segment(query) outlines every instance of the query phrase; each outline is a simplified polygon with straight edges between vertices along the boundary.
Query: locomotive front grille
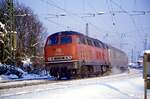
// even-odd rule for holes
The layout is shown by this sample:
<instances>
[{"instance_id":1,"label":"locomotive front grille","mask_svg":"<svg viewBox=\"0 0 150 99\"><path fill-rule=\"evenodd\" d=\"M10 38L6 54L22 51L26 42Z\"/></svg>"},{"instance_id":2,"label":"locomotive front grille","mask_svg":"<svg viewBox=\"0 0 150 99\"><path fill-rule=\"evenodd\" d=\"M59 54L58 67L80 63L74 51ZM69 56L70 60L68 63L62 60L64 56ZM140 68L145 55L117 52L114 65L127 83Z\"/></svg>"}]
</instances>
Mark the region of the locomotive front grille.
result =
<instances>
[{"instance_id":1,"label":"locomotive front grille","mask_svg":"<svg viewBox=\"0 0 150 99\"><path fill-rule=\"evenodd\" d=\"M72 56L58 56L56 57L48 57L48 61L62 61L71 60L72 58Z\"/></svg>"}]
</instances>

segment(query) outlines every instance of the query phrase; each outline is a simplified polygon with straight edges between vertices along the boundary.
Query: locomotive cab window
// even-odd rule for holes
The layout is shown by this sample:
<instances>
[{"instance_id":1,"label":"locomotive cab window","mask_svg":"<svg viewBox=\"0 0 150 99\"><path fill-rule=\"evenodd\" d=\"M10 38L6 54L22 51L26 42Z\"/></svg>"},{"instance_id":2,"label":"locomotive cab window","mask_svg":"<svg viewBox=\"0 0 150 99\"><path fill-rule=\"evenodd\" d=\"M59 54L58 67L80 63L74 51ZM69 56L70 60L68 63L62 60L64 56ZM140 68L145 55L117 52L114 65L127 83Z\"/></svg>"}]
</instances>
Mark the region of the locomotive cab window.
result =
<instances>
[{"instance_id":1,"label":"locomotive cab window","mask_svg":"<svg viewBox=\"0 0 150 99\"><path fill-rule=\"evenodd\" d=\"M58 38L56 37L51 37L48 41L48 45L54 45L58 43Z\"/></svg>"},{"instance_id":2,"label":"locomotive cab window","mask_svg":"<svg viewBox=\"0 0 150 99\"><path fill-rule=\"evenodd\" d=\"M65 44L72 43L72 37L70 36L63 36L62 38L61 36L60 42L61 44Z\"/></svg>"}]
</instances>

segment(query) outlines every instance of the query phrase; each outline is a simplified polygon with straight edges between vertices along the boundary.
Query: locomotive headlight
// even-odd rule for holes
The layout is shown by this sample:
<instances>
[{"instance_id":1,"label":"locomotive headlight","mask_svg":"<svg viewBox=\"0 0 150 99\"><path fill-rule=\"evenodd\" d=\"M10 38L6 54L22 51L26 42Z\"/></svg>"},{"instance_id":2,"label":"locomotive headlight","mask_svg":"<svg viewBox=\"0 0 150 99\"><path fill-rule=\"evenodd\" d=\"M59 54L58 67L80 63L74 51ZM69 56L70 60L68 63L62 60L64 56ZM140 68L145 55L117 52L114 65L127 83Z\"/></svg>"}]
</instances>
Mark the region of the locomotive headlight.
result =
<instances>
[{"instance_id":1,"label":"locomotive headlight","mask_svg":"<svg viewBox=\"0 0 150 99\"><path fill-rule=\"evenodd\" d=\"M54 57L51 57L51 61L54 61L55 60Z\"/></svg>"},{"instance_id":2,"label":"locomotive headlight","mask_svg":"<svg viewBox=\"0 0 150 99\"><path fill-rule=\"evenodd\" d=\"M65 60L71 60L72 58L72 56L63 56L62 58Z\"/></svg>"},{"instance_id":3,"label":"locomotive headlight","mask_svg":"<svg viewBox=\"0 0 150 99\"><path fill-rule=\"evenodd\" d=\"M53 61L55 59L52 57L48 57L48 61Z\"/></svg>"},{"instance_id":4,"label":"locomotive headlight","mask_svg":"<svg viewBox=\"0 0 150 99\"><path fill-rule=\"evenodd\" d=\"M51 61L51 57L48 57L48 61Z\"/></svg>"},{"instance_id":5,"label":"locomotive headlight","mask_svg":"<svg viewBox=\"0 0 150 99\"><path fill-rule=\"evenodd\" d=\"M67 58L67 56L62 57L66 60Z\"/></svg>"},{"instance_id":6,"label":"locomotive headlight","mask_svg":"<svg viewBox=\"0 0 150 99\"><path fill-rule=\"evenodd\" d=\"M72 59L72 56L70 56L66 57L70 60Z\"/></svg>"}]
</instances>

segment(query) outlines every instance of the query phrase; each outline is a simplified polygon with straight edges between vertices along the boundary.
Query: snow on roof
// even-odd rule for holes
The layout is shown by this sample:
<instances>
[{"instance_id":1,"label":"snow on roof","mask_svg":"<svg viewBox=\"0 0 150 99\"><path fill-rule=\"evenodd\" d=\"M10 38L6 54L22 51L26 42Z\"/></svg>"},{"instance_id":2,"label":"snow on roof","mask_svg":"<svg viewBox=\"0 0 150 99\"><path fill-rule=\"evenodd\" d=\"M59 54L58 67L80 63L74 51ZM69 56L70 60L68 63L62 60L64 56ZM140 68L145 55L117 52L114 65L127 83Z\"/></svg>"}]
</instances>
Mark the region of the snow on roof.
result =
<instances>
[{"instance_id":1,"label":"snow on roof","mask_svg":"<svg viewBox=\"0 0 150 99\"><path fill-rule=\"evenodd\" d=\"M150 50L145 50L144 53L149 54L150 54Z\"/></svg>"}]
</instances>

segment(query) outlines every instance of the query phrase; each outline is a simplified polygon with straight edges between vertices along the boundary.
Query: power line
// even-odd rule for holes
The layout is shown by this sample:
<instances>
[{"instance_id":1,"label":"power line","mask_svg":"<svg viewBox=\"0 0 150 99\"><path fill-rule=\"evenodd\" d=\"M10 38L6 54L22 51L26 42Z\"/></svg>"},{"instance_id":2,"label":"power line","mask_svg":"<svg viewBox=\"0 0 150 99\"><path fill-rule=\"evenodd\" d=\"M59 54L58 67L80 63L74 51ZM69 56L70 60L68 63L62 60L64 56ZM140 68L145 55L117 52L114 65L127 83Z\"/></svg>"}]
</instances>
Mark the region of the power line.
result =
<instances>
[{"instance_id":1,"label":"power line","mask_svg":"<svg viewBox=\"0 0 150 99\"><path fill-rule=\"evenodd\" d=\"M46 1L45 0L41 0L43 2L47 3L48 4L63 11L68 13L69 12L62 8L56 5L54 5L55 4L54 1L50 0L51 2L53 2L53 3L50 3L49 1L46 0ZM54 4L53 3L54 3Z\"/></svg>"},{"instance_id":2,"label":"power line","mask_svg":"<svg viewBox=\"0 0 150 99\"><path fill-rule=\"evenodd\" d=\"M40 0L50 5L51 6L56 8L65 12L63 15L63 13L61 14L47 14L51 16L49 18L57 17L56 18L67 16L71 17L72 20L77 23L78 22L82 23L83 24L89 23L92 27L93 27L99 32L103 31L104 32L109 32L111 31L106 31L95 25L91 22L90 23L88 19L88 22L87 19L83 18L87 16L85 16L81 17L81 13L80 14L69 12L71 11L68 11L65 9L61 7L56 4L51 0L53 2L50 2L46 0ZM135 20L133 19L131 14L132 12L134 16L134 13L139 13L136 15L140 15L138 14L142 13L146 11L140 11L142 12L138 11L130 11L130 14L129 11L124 10L120 5L115 2L111 0L109 1L111 2L118 7L120 7L118 8L122 10L120 11L114 11L112 6L112 11L107 12L110 13L112 15L113 19L114 22L112 23L116 23L115 13L125 13L129 15L132 20L132 22L135 27L136 28L137 28ZM97 12L96 14L96 9L90 4L89 3L90 8L91 8L93 9L95 13L83 13L82 15L89 15L86 17L95 17L95 16L99 14ZM79 22L79 19L75 19L74 17L80 18L81 19ZM58 24L60 23L57 23L58 27L59 26ZM106 14L108 13L104 13L102 14ZM62 26L65 27L67 26ZM54 21L53 22L54 24Z\"/></svg>"},{"instance_id":3,"label":"power line","mask_svg":"<svg viewBox=\"0 0 150 99\"><path fill-rule=\"evenodd\" d=\"M74 16L72 15L77 16L79 16L74 13L70 12L63 8L58 6L59 5L54 4L56 3L51 0L49 1L53 2L53 4L46 0L40 0L45 3L46 3L51 6L61 10L68 14L67 16L68 16L72 18L70 19L73 19L74 22L78 22L77 21L79 22L79 21L73 18L73 17L70 16ZM50 14L48 14L53 16L51 17L56 16L57 17L66 16L66 14L60 14L56 15L58 14L54 15ZM66 26L69 27L71 26ZM58 22L57 24L59 24ZM49 16L49 18L50 18L50 17ZM53 22L54 24L54 21ZM55 23L56 23L56 22L55 21ZM80 23L81 23L82 22L80 22Z\"/></svg>"},{"instance_id":4,"label":"power line","mask_svg":"<svg viewBox=\"0 0 150 99\"><path fill-rule=\"evenodd\" d=\"M111 0L109 0L105 3L107 3L109 12L107 13L111 14L112 27L113 33L114 31L115 35L120 35L120 34L117 29L116 24L117 26L116 22L117 24L116 16L113 6ZM117 40L119 40L118 37ZM121 42L122 41L117 41L120 42ZM114 36L117 37L119 36ZM120 43L120 44L121 44L122 43Z\"/></svg>"},{"instance_id":5,"label":"power line","mask_svg":"<svg viewBox=\"0 0 150 99\"><path fill-rule=\"evenodd\" d=\"M65 29L65 30L76 29L76 28L71 27L67 25L59 23L49 19L50 18L45 17L46 20L56 25Z\"/></svg>"},{"instance_id":6,"label":"power line","mask_svg":"<svg viewBox=\"0 0 150 99\"><path fill-rule=\"evenodd\" d=\"M56 5L54 1L50 0L52 3L48 2L50 1L45 0L41 0L41 1L46 3L51 6L61 10L65 12L66 13L68 13L68 15L64 14L47 14L53 16L51 17L48 16L46 19L51 18L58 17L56 18L64 16L69 16L70 17L72 15L76 15L74 13L70 12L63 8L58 6L59 5ZM66 27L65 25L61 24L58 23L51 20L48 21L52 21L51 22L59 26L61 25L61 27ZM76 22L78 21L72 17L71 17L75 23ZM70 26L66 26L68 27L66 28L70 28ZM60 25L58 25L58 24L59 24Z\"/></svg>"},{"instance_id":7,"label":"power line","mask_svg":"<svg viewBox=\"0 0 150 99\"><path fill-rule=\"evenodd\" d=\"M62 24L56 23L58 22L53 21L48 18L44 18L54 24L64 28L69 27L67 26L66 26Z\"/></svg>"},{"instance_id":8,"label":"power line","mask_svg":"<svg viewBox=\"0 0 150 99\"><path fill-rule=\"evenodd\" d=\"M110 0L113 4L120 8L123 12L130 16L131 19L133 24L137 30L138 34L139 32L139 30L133 17L132 18L132 14L131 16L124 8L121 7L123 6L121 6L112 0Z\"/></svg>"},{"instance_id":9,"label":"power line","mask_svg":"<svg viewBox=\"0 0 150 99\"><path fill-rule=\"evenodd\" d=\"M123 11L125 14L129 15L130 19L131 19L132 23L133 24L135 28L137 33L139 34L140 32L139 28L138 28L136 23L134 19L131 14L127 11L120 5L112 0L110 0L113 4ZM136 41L135 40L135 42L136 42Z\"/></svg>"},{"instance_id":10,"label":"power line","mask_svg":"<svg viewBox=\"0 0 150 99\"><path fill-rule=\"evenodd\" d=\"M95 25L94 25L91 23L92 22L87 22L87 20L85 20L77 14L70 12L63 8L58 6L59 5L57 5L51 0L53 3L53 4L47 1L43 0L40 0L44 2L45 2L50 5L65 12L69 14L67 15L74 16L75 16L81 19L84 24L87 23L88 23L92 24L92 26L94 26L95 27ZM96 27L97 30L101 30L102 29L97 29L98 27L96 25ZM78 22L72 17L70 18L74 19L75 22ZM81 24L81 21L77 21L80 22Z\"/></svg>"},{"instance_id":11,"label":"power line","mask_svg":"<svg viewBox=\"0 0 150 99\"><path fill-rule=\"evenodd\" d=\"M102 15L105 14L104 12L99 12L97 13L96 9L95 8L91 3L89 3L89 1L87 0L87 4L90 6L89 8L91 8L93 10L94 13L91 13L92 16L95 17L96 15ZM97 29L98 31L103 31L106 34L108 33L108 31L107 32L104 30L104 31L98 27L90 22L90 23L94 28ZM99 20L95 20L100 23ZM109 33L112 33L109 31ZM104 31L105 31L105 32Z\"/></svg>"},{"instance_id":12,"label":"power line","mask_svg":"<svg viewBox=\"0 0 150 99\"><path fill-rule=\"evenodd\" d=\"M113 25L114 27L116 24L116 20L114 11L112 5L111 0L109 0L110 2L110 8L109 8L112 19ZM109 4L108 3L108 5L109 5Z\"/></svg>"}]
</instances>

